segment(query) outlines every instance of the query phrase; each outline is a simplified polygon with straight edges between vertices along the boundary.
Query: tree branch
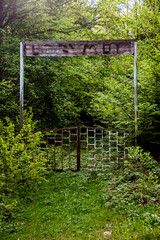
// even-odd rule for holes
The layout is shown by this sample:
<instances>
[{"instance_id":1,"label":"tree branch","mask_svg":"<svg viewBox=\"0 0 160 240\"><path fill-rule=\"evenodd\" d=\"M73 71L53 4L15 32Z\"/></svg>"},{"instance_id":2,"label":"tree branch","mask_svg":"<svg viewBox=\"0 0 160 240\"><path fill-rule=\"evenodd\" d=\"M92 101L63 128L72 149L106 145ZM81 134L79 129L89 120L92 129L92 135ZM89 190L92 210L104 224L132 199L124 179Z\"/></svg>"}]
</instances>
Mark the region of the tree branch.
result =
<instances>
[{"instance_id":1,"label":"tree branch","mask_svg":"<svg viewBox=\"0 0 160 240\"><path fill-rule=\"evenodd\" d=\"M33 6L31 9L27 10L17 11L18 9L22 9L27 3L27 5L31 4L32 5L41 0L29 1L31 0L24 0L26 1L17 5L16 6L16 1L18 0L10 0L10 2L7 7L3 10L2 16L0 20L0 22L3 28L4 28L11 22L12 22L13 19L22 19L27 16L30 12L36 12L35 9L36 11L36 6ZM5 19L6 19L9 12L11 13L7 20L3 23ZM38 13L38 8L37 11Z\"/></svg>"},{"instance_id":2,"label":"tree branch","mask_svg":"<svg viewBox=\"0 0 160 240\"><path fill-rule=\"evenodd\" d=\"M25 0L25 2L21 3L16 6L17 9L19 9L23 8L26 4L29 5L31 4L32 5L35 3L41 1L39 0L32 1L28 0Z\"/></svg>"},{"instance_id":3,"label":"tree branch","mask_svg":"<svg viewBox=\"0 0 160 240\"><path fill-rule=\"evenodd\" d=\"M1 19L2 25L4 20L7 16L8 11L12 8L14 3L15 3L15 0L11 0L7 7L5 9L3 13L2 11L2 17Z\"/></svg>"},{"instance_id":4,"label":"tree branch","mask_svg":"<svg viewBox=\"0 0 160 240\"><path fill-rule=\"evenodd\" d=\"M31 8L33 9L28 10L24 11L26 10L23 10L17 13L18 12L13 12L13 14L12 15L8 17L7 21L2 25L4 29L11 21L12 23L12 20L19 19L23 19L23 18L28 16L30 12L38 12L38 10L36 10L36 7Z\"/></svg>"},{"instance_id":5,"label":"tree branch","mask_svg":"<svg viewBox=\"0 0 160 240\"><path fill-rule=\"evenodd\" d=\"M53 28L52 28L45 30L37 32L35 32L27 34L27 36L34 36L40 34L42 34L48 32L57 32L66 34L69 33L82 29L88 26L92 26L93 24L96 20L94 18L91 22L83 24L80 26L73 28L69 28L61 30L60 30Z\"/></svg>"}]
</instances>

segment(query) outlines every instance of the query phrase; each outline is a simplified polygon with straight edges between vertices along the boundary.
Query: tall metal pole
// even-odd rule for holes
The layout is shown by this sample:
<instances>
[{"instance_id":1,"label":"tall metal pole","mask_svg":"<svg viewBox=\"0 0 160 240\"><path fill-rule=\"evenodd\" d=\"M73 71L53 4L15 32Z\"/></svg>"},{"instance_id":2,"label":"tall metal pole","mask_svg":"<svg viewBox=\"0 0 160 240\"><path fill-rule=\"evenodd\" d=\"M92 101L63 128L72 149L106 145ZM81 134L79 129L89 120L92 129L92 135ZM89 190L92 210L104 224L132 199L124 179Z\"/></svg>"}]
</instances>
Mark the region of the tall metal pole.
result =
<instances>
[{"instance_id":1,"label":"tall metal pole","mask_svg":"<svg viewBox=\"0 0 160 240\"><path fill-rule=\"evenodd\" d=\"M77 171L80 171L80 128L78 125L77 130Z\"/></svg>"},{"instance_id":2,"label":"tall metal pole","mask_svg":"<svg viewBox=\"0 0 160 240\"><path fill-rule=\"evenodd\" d=\"M138 91L137 76L137 41L135 41L134 44L134 101L135 117L135 133L137 133L138 129Z\"/></svg>"},{"instance_id":3,"label":"tall metal pole","mask_svg":"<svg viewBox=\"0 0 160 240\"><path fill-rule=\"evenodd\" d=\"M24 97L24 66L23 51L23 44L21 41L20 46L20 129L22 129L23 125L23 117L24 103L24 99L23 101Z\"/></svg>"}]
</instances>

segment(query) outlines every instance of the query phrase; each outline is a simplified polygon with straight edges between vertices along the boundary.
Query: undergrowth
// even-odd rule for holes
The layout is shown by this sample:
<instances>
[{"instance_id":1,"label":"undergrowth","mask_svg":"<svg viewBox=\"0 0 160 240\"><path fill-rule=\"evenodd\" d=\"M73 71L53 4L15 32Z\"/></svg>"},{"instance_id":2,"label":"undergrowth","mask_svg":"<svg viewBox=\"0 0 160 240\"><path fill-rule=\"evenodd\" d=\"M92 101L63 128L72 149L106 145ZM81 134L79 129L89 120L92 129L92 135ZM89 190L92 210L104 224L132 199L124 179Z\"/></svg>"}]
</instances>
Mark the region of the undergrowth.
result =
<instances>
[{"instance_id":1,"label":"undergrowth","mask_svg":"<svg viewBox=\"0 0 160 240\"><path fill-rule=\"evenodd\" d=\"M27 198L27 192L33 193L36 183L44 180L47 173L46 164L46 160L43 156L40 150L40 137L41 133L32 133L35 125L32 120L32 116L31 112L26 112L24 115L24 123L22 128L19 133L16 133L15 126L8 118L5 123L0 120L0 222L16 217L16 212L20 205L22 200Z\"/></svg>"},{"instance_id":2,"label":"undergrowth","mask_svg":"<svg viewBox=\"0 0 160 240\"><path fill-rule=\"evenodd\" d=\"M4 240L17 239L21 240L30 239L34 240L71 239L98 239L127 240L131 239L144 240L160 240L160 177L159 164L151 157L149 153L144 152L141 148L130 148L127 160L124 162L123 169L113 167L99 171L64 172L60 173L56 173L52 172L46 177L47 181L42 183L38 181L34 188L24 192L20 197L22 205L18 208L13 208L13 213L1 222L0 233L0 239Z\"/></svg>"}]
</instances>

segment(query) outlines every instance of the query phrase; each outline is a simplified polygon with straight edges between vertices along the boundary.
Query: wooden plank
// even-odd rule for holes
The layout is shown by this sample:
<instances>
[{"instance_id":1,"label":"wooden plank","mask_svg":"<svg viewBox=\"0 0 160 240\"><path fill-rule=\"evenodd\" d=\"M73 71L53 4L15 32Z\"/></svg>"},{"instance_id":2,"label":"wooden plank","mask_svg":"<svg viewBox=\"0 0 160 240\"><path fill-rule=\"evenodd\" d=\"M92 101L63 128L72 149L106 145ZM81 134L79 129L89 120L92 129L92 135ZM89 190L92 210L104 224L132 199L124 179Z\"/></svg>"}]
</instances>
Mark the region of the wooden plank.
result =
<instances>
[{"instance_id":1,"label":"wooden plank","mask_svg":"<svg viewBox=\"0 0 160 240\"><path fill-rule=\"evenodd\" d=\"M109 55L130 54L134 54L134 42L137 40L98 40L96 41L29 41L23 42L23 52L24 56L32 57L37 56L41 57L52 56L62 57L65 56L84 56Z\"/></svg>"}]
</instances>

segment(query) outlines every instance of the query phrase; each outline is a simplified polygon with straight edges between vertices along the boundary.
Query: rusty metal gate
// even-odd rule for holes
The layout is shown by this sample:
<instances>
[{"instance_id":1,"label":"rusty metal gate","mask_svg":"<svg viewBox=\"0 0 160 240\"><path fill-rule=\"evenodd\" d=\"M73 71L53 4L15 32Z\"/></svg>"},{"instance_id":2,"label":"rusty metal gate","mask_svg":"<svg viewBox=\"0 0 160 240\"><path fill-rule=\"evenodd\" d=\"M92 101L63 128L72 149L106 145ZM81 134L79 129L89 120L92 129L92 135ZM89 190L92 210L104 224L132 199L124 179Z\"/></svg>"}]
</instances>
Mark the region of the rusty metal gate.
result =
<instances>
[{"instance_id":1,"label":"rusty metal gate","mask_svg":"<svg viewBox=\"0 0 160 240\"><path fill-rule=\"evenodd\" d=\"M102 169L109 166L113 165L123 165L124 161L126 157L126 135L125 131L121 131L105 129L90 127L86 127L74 127L57 129L42 131L41 144L41 150L48 161L47 165L48 169L56 171L62 171L66 170L79 171L80 169L95 170Z\"/></svg>"}]
</instances>

